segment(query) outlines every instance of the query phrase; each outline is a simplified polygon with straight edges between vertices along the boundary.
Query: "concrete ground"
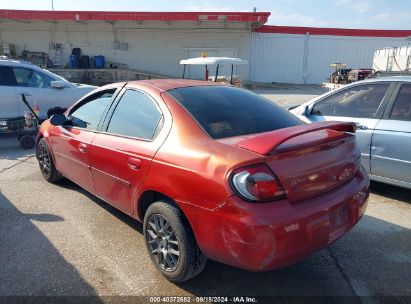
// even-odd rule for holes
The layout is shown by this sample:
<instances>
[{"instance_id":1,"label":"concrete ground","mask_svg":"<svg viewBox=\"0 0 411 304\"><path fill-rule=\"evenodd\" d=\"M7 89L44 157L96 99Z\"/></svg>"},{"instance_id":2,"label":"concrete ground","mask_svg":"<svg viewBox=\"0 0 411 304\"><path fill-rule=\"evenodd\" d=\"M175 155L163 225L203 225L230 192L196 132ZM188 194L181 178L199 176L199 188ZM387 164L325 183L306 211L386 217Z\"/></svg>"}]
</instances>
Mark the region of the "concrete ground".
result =
<instances>
[{"instance_id":1,"label":"concrete ground","mask_svg":"<svg viewBox=\"0 0 411 304\"><path fill-rule=\"evenodd\" d=\"M55 185L47 183L40 174L33 150L25 151L19 148L15 138L0 138L0 303L3 296L85 295L91 296L259 296L350 296L349 302L362 302L373 303L399 301L388 296L406 296L403 303L411 300L411 191L378 183L372 183L369 205L365 216L355 228L331 246L292 266L264 273L252 273L211 261L207 263L205 270L195 279L179 285L170 283L155 270L146 252L142 230L142 225L66 180ZM298 100L299 104L317 92L295 88L301 95L289 95L280 90L271 89L261 93L284 104ZM341 298L332 298L337 302Z\"/></svg>"},{"instance_id":2,"label":"concrete ground","mask_svg":"<svg viewBox=\"0 0 411 304\"><path fill-rule=\"evenodd\" d=\"M265 88L257 88L253 89L254 92L259 94L267 98L284 107L288 108L292 106L299 105L322 94L328 91L319 85L309 85L287 84L272 84Z\"/></svg>"}]
</instances>

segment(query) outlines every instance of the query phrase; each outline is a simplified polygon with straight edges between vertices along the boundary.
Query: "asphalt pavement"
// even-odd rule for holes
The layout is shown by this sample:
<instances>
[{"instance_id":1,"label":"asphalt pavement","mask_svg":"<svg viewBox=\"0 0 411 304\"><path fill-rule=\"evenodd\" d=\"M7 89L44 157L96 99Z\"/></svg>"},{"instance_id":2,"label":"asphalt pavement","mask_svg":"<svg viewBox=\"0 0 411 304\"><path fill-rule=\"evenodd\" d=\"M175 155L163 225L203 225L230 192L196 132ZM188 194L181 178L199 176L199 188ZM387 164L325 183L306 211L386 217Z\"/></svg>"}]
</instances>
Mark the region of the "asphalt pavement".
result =
<instances>
[{"instance_id":1,"label":"asphalt pavement","mask_svg":"<svg viewBox=\"0 0 411 304\"><path fill-rule=\"evenodd\" d=\"M192 280L178 285L169 282L156 271L146 252L141 224L90 194L68 180L64 180L54 185L46 182L41 176L33 150L22 150L18 145L16 138L0 138L0 303L3 296L190 296L347 296L355 302L379 303L398 299L385 296L405 296L404 301L411 301L411 191L378 183L372 183L370 200L365 216L358 225L345 236L326 249L320 251L303 261L287 267L264 273L248 272L209 260L204 271ZM274 101L286 95L271 90L265 94Z\"/></svg>"}]
</instances>

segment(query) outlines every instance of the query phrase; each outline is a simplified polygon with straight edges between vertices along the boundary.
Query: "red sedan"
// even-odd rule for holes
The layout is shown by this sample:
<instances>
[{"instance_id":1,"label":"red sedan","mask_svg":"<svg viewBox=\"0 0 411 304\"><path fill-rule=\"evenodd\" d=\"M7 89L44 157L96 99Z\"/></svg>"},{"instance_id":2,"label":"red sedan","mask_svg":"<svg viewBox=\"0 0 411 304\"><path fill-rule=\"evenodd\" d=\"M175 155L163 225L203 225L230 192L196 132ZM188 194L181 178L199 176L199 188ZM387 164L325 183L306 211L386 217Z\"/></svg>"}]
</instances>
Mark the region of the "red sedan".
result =
<instances>
[{"instance_id":1,"label":"red sedan","mask_svg":"<svg viewBox=\"0 0 411 304\"><path fill-rule=\"evenodd\" d=\"M355 126L351 123L329 122L306 125L294 116L271 102L247 90L209 82L185 80L148 80L107 85L90 93L62 114L56 114L42 124L37 141L37 156L42 174L50 182L55 182L64 176L134 218L144 223L144 234L149 255L157 268L168 279L175 282L184 281L200 273L208 258L253 271L269 270L299 261L342 236L356 224L365 212L368 198L369 178L360 164L360 153L355 140Z\"/></svg>"}]
</instances>

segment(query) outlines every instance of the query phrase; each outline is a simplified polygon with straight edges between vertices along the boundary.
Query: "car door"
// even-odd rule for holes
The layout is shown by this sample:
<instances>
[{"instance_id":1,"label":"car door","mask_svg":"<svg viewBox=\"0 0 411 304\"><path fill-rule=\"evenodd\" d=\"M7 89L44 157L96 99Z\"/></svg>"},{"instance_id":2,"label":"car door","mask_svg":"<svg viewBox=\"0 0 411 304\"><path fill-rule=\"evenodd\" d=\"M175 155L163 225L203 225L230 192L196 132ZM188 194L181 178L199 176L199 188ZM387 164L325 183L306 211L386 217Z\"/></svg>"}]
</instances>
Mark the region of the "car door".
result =
<instances>
[{"instance_id":1,"label":"car door","mask_svg":"<svg viewBox=\"0 0 411 304\"><path fill-rule=\"evenodd\" d=\"M393 102L388 106L383 118L378 123L373 134L371 150L371 171L372 175L384 177L405 183L411 186L411 83L404 84L398 84L397 94L392 99Z\"/></svg>"},{"instance_id":2,"label":"car door","mask_svg":"<svg viewBox=\"0 0 411 304\"><path fill-rule=\"evenodd\" d=\"M163 124L163 114L155 100L146 93L132 89L126 89L118 100L111 113L109 113L104 131L95 136L91 149L91 167L95 183L96 194L126 213L132 214L134 203L136 199L135 194L147 173L150 163L165 138L157 136Z\"/></svg>"},{"instance_id":3,"label":"car door","mask_svg":"<svg viewBox=\"0 0 411 304\"><path fill-rule=\"evenodd\" d=\"M386 105L393 89L393 84L389 82L377 82L375 83L370 83L353 86L346 88L324 98L315 103L309 115L305 115L311 122L330 121L328 120L339 121L349 121L357 123L358 127L356 132L357 142L361 151L362 163L368 172L370 172L370 156L371 142L373 131L383 114Z\"/></svg>"},{"instance_id":4,"label":"car door","mask_svg":"<svg viewBox=\"0 0 411 304\"><path fill-rule=\"evenodd\" d=\"M24 115L20 112L18 103L17 102L17 97L15 88L16 84L16 80L13 73L11 68L7 66L0 66L0 119L5 118L15 118Z\"/></svg>"},{"instance_id":5,"label":"car door","mask_svg":"<svg viewBox=\"0 0 411 304\"><path fill-rule=\"evenodd\" d=\"M52 148L57 169L64 175L90 192L94 192L94 183L90 167L90 146L99 129L100 123L111 103L116 89L101 91L86 98L71 109L68 114L68 125L54 127L50 135Z\"/></svg>"},{"instance_id":6,"label":"car door","mask_svg":"<svg viewBox=\"0 0 411 304\"><path fill-rule=\"evenodd\" d=\"M67 97L71 100L73 99L71 91L64 88L59 88L59 89L51 87L50 82L56 80L40 71L33 69L22 67L11 67L17 83L16 90L18 101L24 111L28 111L22 101L22 94L26 95L26 99L30 105L41 119L47 119L47 110L54 107L59 106L65 107L72 106L66 103Z\"/></svg>"}]
</instances>

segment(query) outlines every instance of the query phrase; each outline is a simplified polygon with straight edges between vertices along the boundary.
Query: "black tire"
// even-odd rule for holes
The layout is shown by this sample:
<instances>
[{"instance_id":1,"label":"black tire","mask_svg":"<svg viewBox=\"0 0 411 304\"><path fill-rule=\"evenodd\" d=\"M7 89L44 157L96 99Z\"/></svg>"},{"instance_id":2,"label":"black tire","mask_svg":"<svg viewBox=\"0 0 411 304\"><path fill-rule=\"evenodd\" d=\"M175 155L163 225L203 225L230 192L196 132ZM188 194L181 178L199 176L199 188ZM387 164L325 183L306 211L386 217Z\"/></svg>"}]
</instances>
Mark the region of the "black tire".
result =
<instances>
[{"instance_id":1,"label":"black tire","mask_svg":"<svg viewBox=\"0 0 411 304\"><path fill-rule=\"evenodd\" d=\"M24 135L19 138L19 143L22 148L27 150L28 149L32 149L35 145L35 140L33 136L29 135Z\"/></svg>"},{"instance_id":2,"label":"black tire","mask_svg":"<svg viewBox=\"0 0 411 304\"><path fill-rule=\"evenodd\" d=\"M159 201L150 205L144 217L144 227L143 227L146 246L150 257L158 270L170 281L177 283L185 281L197 275L204 269L207 259L200 250L197 244L193 233L189 224L179 208L175 206L173 202L165 201ZM162 219L166 222L161 223ZM168 225L167 229L162 230ZM156 220L158 224L156 229ZM178 255L174 254L178 251Z\"/></svg>"},{"instance_id":3,"label":"black tire","mask_svg":"<svg viewBox=\"0 0 411 304\"><path fill-rule=\"evenodd\" d=\"M334 79L334 83L337 84L340 82L340 79L337 75Z\"/></svg>"},{"instance_id":4,"label":"black tire","mask_svg":"<svg viewBox=\"0 0 411 304\"><path fill-rule=\"evenodd\" d=\"M61 173L56 169L49 147L45 139L43 137L39 142L37 146L36 156L39 163L40 170L43 176L48 182L53 183L54 183L61 179L62 177Z\"/></svg>"}]
</instances>

